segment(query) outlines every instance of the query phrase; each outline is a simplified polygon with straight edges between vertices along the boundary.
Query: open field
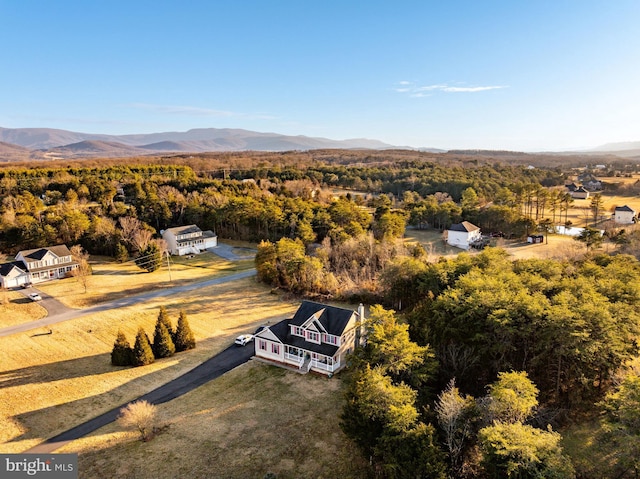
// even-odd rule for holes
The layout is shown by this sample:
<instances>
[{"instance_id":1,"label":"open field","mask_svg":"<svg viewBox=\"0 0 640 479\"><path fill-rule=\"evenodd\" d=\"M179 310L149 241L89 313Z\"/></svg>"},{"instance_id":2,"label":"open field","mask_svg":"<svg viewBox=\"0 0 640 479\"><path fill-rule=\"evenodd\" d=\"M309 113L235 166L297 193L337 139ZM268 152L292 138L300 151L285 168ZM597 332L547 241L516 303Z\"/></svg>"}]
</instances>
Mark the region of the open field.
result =
<instances>
[{"instance_id":1,"label":"open field","mask_svg":"<svg viewBox=\"0 0 640 479\"><path fill-rule=\"evenodd\" d=\"M172 287L176 285L209 279L248 269L254 266L253 260L246 260L234 262L225 260L211 253L203 253L190 259L185 257L171 257L170 269L164 262L160 269L152 273L148 273L131 262L121 264L114 262L112 258L105 258L99 257L91 258L93 273L88 280L87 293L76 278L68 278L61 280L38 284L37 288L54 297L66 305L73 308L85 308L100 303L109 301L155 289Z\"/></svg>"},{"instance_id":2,"label":"open field","mask_svg":"<svg viewBox=\"0 0 640 479\"><path fill-rule=\"evenodd\" d=\"M283 301L252 278L174 295L166 304L162 299L135 306L100 313L61 323L53 327L53 335L42 335L42 329L0 338L1 361L0 366L0 452L20 452L36 445L43 440L141 395L191 369L229 345L238 334L253 331L258 325L283 319L297 309L297 303ZM132 343L137 329L141 325L150 336L161 305L166 305L174 326L181 309L185 310L198 344L197 348L140 368L122 368L110 366L110 352L119 328Z\"/></svg>"},{"instance_id":3,"label":"open field","mask_svg":"<svg viewBox=\"0 0 640 479\"><path fill-rule=\"evenodd\" d=\"M268 472L274 472L279 479L308 477L319 478L365 478L363 462L354 445L349 442L338 427L338 415L342 406L341 381L337 378L329 379L313 375L302 375L252 361L179 398L159 406L161 421L169 428L148 442L140 442L134 432L123 431L117 424L110 424L90 435L67 445L58 452L76 452L80 454L79 471L83 479L110 477L145 479L177 477L186 478L262 478Z\"/></svg>"},{"instance_id":4,"label":"open field","mask_svg":"<svg viewBox=\"0 0 640 479\"><path fill-rule=\"evenodd\" d=\"M46 316L47 312L44 308L37 303L32 301L19 292L7 290L0 290L0 328L7 327L42 318Z\"/></svg>"}]
</instances>

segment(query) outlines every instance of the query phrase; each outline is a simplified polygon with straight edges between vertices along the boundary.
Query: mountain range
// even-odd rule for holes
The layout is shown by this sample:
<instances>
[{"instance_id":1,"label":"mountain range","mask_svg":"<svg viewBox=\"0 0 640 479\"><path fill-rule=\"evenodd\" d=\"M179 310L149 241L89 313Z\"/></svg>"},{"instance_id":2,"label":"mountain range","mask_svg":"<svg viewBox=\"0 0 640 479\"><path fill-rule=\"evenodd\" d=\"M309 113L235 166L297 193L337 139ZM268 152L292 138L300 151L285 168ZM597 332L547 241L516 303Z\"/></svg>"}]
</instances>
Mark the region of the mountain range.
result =
<instances>
[{"instance_id":1,"label":"mountain range","mask_svg":"<svg viewBox=\"0 0 640 479\"><path fill-rule=\"evenodd\" d=\"M361 139L335 140L316 137L283 135L275 133L264 133L240 129L194 129L184 132L171 132L144 134L114 135L83 133L64 130L44 128L20 128L16 129L0 128L0 160L72 158L89 157L117 157L138 156L162 153L236 151L277 151L327 149L389 149L398 147L375 140Z\"/></svg>"},{"instance_id":2,"label":"mountain range","mask_svg":"<svg viewBox=\"0 0 640 479\"><path fill-rule=\"evenodd\" d=\"M66 130L46 128L19 128L13 129L0 127L0 161L15 161L101 157L125 157L155 155L171 153L193 153L231 151L279 151L329 149L412 149L436 153L448 151L432 148L418 148L391 145L374 139L356 139L338 140L316 137L283 135L275 133L266 133L240 129L224 129L210 128L194 129L184 132L170 132L141 134L111 135L75 132ZM561 153L571 155L612 155L629 158L640 159L640 141L635 142L611 143L588 150Z\"/></svg>"}]
</instances>

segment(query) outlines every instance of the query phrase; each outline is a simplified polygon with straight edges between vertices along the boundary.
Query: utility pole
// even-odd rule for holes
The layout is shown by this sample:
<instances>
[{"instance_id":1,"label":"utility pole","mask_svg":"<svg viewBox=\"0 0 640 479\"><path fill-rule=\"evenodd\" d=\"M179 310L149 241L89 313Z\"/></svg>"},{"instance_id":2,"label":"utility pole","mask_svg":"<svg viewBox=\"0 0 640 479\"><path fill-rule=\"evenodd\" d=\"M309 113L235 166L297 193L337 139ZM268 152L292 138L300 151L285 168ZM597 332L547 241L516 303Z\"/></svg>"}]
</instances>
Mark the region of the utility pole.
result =
<instances>
[{"instance_id":1,"label":"utility pole","mask_svg":"<svg viewBox=\"0 0 640 479\"><path fill-rule=\"evenodd\" d=\"M170 265L170 256L169 251L166 251L166 257L168 270L169 274L169 278L170 282L172 281Z\"/></svg>"}]
</instances>

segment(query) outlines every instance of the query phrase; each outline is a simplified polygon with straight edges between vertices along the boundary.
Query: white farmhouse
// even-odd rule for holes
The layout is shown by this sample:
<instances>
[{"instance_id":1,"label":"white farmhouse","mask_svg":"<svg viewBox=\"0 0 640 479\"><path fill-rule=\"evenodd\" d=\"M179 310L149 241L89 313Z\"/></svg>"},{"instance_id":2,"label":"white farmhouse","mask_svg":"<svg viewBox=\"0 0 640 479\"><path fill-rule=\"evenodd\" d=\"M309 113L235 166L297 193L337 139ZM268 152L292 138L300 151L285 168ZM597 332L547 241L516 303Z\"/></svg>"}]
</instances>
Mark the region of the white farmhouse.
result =
<instances>
[{"instance_id":1,"label":"white farmhouse","mask_svg":"<svg viewBox=\"0 0 640 479\"><path fill-rule=\"evenodd\" d=\"M217 247L217 236L211 231L202 231L197 225L186 225L188 226L175 227L162 231L162 237L167 243L169 252L173 255L181 256L187 254L197 254L209 248Z\"/></svg>"},{"instance_id":2,"label":"white farmhouse","mask_svg":"<svg viewBox=\"0 0 640 479\"><path fill-rule=\"evenodd\" d=\"M466 250L470 249L471 244L477 241L481 240L481 233L480 228L467 221L460 223L451 225L447 232L447 243L452 246L458 247Z\"/></svg>"},{"instance_id":3,"label":"white farmhouse","mask_svg":"<svg viewBox=\"0 0 640 479\"><path fill-rule=\"evenodd\" d=\"M327 375L331 375L346 365L346 356L350 353L361 343L364 318L364 306L360 305L357 312L351 310L308 301L304 301L292 318L264 328L255 335L255 356L303 372L313 371Z\"/></svg>"},{"instance_id":4,"label":"white farmhouse","mask_svg":"<svg viewBox=\"0 0 640 479\"><path fill-rule=\"evenodd\" d=\"M54 246L20 251L13 262L5 263L0 265L0 286L4 288L16 287L26 283L37 283L65 277L78 267L78 263L73 260L70 250L64 245Z\"/></svg>"},{"instance_id":5,"label":"white farmhouse","mask_svg":"<svg viewBox=\"0 0 640 479\"><path fill-rule=\"evenodd\" d=\"M615 223L622 224L634 224L636 217L636 211L626 205L624 206L619 206L615 208L614 213L614 219Z\"/></svg>"}]
</instances>

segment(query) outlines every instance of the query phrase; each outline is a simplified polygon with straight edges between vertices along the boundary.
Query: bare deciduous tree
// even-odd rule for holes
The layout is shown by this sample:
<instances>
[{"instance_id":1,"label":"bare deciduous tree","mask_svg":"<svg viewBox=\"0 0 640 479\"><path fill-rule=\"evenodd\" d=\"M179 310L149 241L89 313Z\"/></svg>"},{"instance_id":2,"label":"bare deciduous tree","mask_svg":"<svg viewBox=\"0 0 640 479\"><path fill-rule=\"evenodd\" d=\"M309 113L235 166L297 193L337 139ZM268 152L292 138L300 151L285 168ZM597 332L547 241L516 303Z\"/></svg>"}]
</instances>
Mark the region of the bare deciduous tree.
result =
<instances>
[{"instance_id":1,"label":"bare deciduous tree","mask_svg":"<svg viewBox=\"0 0 640 479\"><path fill-rule=\"evenodd\" d=\"M150 439L154 428L157 412L157 407L145 400L129 403L129 404L121 409L117 420L120 425L125 428L138 430L142 441L146 441Z\"/></svg>"},{"instance_id":2,"label":"bare deciduous tree","mask_svg":"<svg viewBox=\"0 0 640 479\"><path fill-rule=\"evenodd\" d=\"M73 245L70 250L74 261L78 262L78 267L72 271L72 274L83 287L86 294L90 275L92 274L92 271L88 261L90 255L79 245Z\"/></svg>"}]
</instances>

